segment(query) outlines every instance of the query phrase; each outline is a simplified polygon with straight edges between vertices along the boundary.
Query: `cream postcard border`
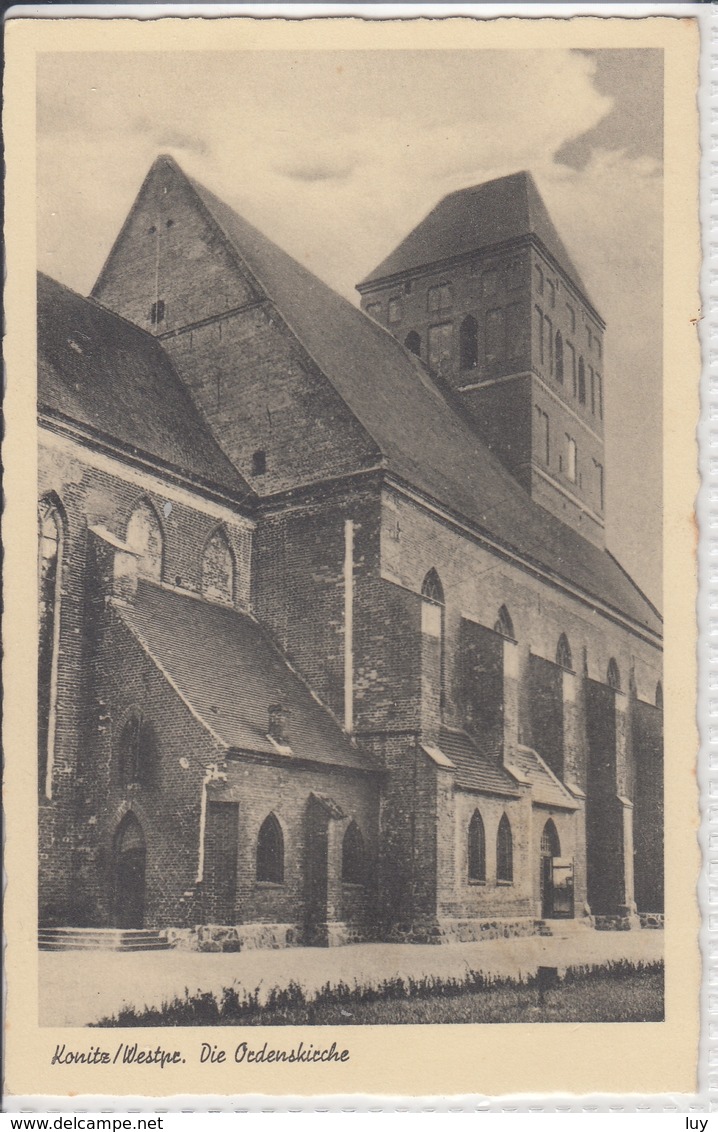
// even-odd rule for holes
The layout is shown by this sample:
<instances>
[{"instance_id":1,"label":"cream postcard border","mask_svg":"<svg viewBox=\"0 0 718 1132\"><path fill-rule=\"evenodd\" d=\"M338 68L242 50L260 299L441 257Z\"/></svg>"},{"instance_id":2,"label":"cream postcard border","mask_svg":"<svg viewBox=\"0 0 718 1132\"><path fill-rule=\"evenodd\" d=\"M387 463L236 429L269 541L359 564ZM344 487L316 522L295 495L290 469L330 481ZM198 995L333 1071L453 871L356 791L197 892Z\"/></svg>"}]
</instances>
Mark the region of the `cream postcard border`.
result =
<instances>
[{"instance_id":1,"label":"cream postcard border","mask_svg":"<svg viewBox=\"0 0 718 1132\"><path fill-rule=\"evenodd\" d=\"M6 854L6 1092L9 1097L98 1095L147 1097L206 1096L268 1094L274 1097L365 1094L388 1096L554 1094L694 1094L697 1088L700 967L696 887L699 874L696 699L696 543L694 507L698 484L695 438L700 360L696 323L699 318L698 125L696 110L699 22L695 15L623 20L618 12L609 18L368 20L346 16L308 20L219 19L10 19L6 25L5 120L7 211L6 365L5 516L4 718ZM346 1027L320 1032L352 1052L350 1062L330 1069L312 1066L199 1066L201 1039L217 1040L217 1031L172 1029L172 1045L183 1050L188 1064L164 1069L50 1066L55 1044L73 1035L89 1045L94 1031L40 1029L37 1025L35 718L35 591L36 489L35 376L35 53L43 51L374 49L510 48L523 47L656 47L665 49L664 451L666 814L666 1022L657 1024L455 1026ZM318 1031L269 1028L252 1030L256 1038L287 1046ZM159 1031L128 1031L148 1043Z\"/></svg>"}]
</instances>

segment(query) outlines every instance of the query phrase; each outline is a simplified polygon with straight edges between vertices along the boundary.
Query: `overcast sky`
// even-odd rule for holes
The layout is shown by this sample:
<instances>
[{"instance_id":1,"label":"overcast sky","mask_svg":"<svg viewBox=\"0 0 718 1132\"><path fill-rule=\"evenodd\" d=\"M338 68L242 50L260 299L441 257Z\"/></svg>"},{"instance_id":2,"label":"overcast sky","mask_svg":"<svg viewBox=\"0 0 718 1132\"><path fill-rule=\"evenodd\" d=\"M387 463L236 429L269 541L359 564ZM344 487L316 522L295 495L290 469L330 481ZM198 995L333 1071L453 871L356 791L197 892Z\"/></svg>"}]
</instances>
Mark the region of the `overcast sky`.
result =
<instances>
[{"instance_id":1,"label":"overcast sky","mask_svg":"<svg viewBox=\"0 0 718 1132\"><path fill-rule=\"evenodd\" d=\"M84 294L89 291L150 164L159 152L171 153L181 165L337 290L356 301L354 287L447 192L521 169L530 169L596 306L606 320L607 544L659 606L661 478L662 52L653 50L553 51L366 51L317 52L69 54L38 57L38 261L40 269Z\"/></svg>"}]
</instances>

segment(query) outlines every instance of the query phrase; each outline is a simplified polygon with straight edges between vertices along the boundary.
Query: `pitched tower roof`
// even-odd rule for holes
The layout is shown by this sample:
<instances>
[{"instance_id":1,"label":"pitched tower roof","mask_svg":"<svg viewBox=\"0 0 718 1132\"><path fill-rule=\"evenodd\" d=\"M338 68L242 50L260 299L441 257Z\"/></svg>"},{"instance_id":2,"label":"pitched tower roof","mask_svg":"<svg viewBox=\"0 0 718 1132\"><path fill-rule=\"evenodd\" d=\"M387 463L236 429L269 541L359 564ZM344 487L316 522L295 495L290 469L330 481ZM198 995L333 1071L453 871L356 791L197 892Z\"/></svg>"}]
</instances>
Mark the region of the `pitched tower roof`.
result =
<instances>
[{"instance_id":1,"label":"pitched tower roof","mask_svg":"<svg viewBox=\"0 0 718 1132\"><path fill-rule=\"evenodd\" d=\"M358 290L368 289L370 284L428 265L483 251L495 245L531 236L537 238L549 254L587 299L588 295L577 269L552 221L530 172L522 171L457 191L444 197L406 237L359 285Z\"/></svg>"}]
</instances>

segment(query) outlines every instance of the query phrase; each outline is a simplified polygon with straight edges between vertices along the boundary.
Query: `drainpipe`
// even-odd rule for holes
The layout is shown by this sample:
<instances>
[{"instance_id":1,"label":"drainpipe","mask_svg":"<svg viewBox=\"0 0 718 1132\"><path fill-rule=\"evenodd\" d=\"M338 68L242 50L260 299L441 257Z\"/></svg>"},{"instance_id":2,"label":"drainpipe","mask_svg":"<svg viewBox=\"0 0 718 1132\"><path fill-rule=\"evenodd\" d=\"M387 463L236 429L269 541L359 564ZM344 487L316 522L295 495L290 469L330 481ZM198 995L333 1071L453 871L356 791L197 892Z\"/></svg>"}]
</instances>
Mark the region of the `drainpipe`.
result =
<instances>
[{"instance_id":1,"label":"drainpipe","mask_svg":"<svg viewBox=\"0 0 718 1132\"><path fill-rule=\"evenodd\" d=\"M353 568L354 546L354 522L346 519L345 525L344 588L344 726L347 733L352 733L354 724L353 711L353 591L354 587Z\"/></svg>"},{"instance_id":2,"label":"drainpipe","mask_svg":"<svg viewBox=\"0 0 718 1132\"><path fill-rule=\"evenodd\" d=\"M196 883L202 883L204 876L205 852L205 837L208 783L218 781L227 781L227 774L221 771L217 763L207 765L205 776L201 784L200 815L199 831L198 864L196 879Z\"/></svg>"}]
</instances>

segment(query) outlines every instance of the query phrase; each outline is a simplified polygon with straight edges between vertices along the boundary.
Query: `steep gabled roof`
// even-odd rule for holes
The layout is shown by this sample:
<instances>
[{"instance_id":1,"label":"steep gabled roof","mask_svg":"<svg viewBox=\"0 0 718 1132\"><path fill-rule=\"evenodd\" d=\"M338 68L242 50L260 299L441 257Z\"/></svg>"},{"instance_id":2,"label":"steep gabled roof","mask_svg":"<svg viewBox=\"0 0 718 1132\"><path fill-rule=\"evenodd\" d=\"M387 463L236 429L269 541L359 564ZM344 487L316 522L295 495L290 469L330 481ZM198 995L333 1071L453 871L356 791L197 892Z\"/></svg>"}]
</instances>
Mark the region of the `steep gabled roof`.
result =
<instances>
[{"instance_id":1,"label":"steep gabled roof","mask_svg":"<svg viewBox=\"0 0 718 1132\"><path fill-rule=\"evenodd\" d=\"M574 810L578 808L575 798L541 758L536 751L523 745L519 745L514 756L516 769L528 779L531 784L533 801L541 804Z\"/></svg>"},{"instance_id":2,"label":"steep gabled roof","mask_svg":"<svg viewBox=\"0 0 718 1132\"><path fill-rule=\"evenodd\" d=\"M478 790L507 797L517 797L520 792L515 780L503 767L499 762L482 753L466 732L442 727L439 734L439 749L453 764L456 769L455 780L457 786L473 790Z\"/></svg>"},{"instance_id":3,"label":"steep gabled roof","mask_svg":"<svg viewBox=\"0 0 718 1132\"><path fill-rule=\"evenodd\" d=\"M117 613L195 714L229 749L262 753L286 762L296 758L361 770L374 770L368 755L354 747L341 728L313 696L252 616L141 580L134 606L116 605ZM288 737L292 754L282 754L268 737L269 706L280 702L289 712Z\"/></svg>"},{"instance_id":4,"label":"steep gabled roof","mask_svg":"<svg viewBox=\"0 0 718 1132\"><path fill-rule=\"evenodd\" d=\"M86 299L41 273L38 277L38 402L40 409L90 429L133 454L150 458L237 497L253 498L253 492L216 443L160 344L150 335L91 300Z\"/></svg>"},{"instance_id":5,"label":"steep gabled roof","mask_svg":"<svg viewBox=\"0 0 718 1132\"><path fill-rule=\"evenodd\" d=\"M590 301L581 278L552 221L530 172L522 171L451 193L443 198L391 253L359 285L360 291L378 281L413 270L468 254L487 251L491 246L534 235L582 293Z\"/></svg>"},{"instance_id":6,"label":"steep gabled roof","mask_svg":"<svg viewBox=\"0 0 718 1132\"><path fill-rule=\"evenodd\" d=\"M655 634L661 634L661 621L654 608L609 553L601 550L532 501L513 476L492 453L432 380L424 364L375 322L327 286L203 186L186 177L208 215L257 286L273 304L285 323L377 446L387 470L404 482L547 575L567 581L585 594L609 606ZM161 157L181 176L185 176L171 158Z\"/></svg>"}]
</instances>

